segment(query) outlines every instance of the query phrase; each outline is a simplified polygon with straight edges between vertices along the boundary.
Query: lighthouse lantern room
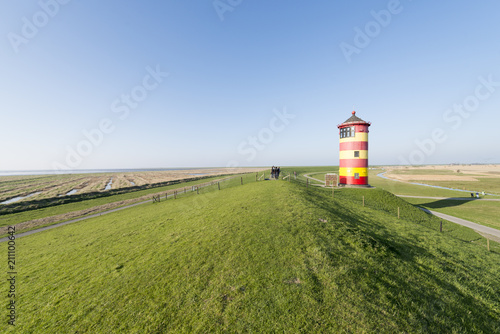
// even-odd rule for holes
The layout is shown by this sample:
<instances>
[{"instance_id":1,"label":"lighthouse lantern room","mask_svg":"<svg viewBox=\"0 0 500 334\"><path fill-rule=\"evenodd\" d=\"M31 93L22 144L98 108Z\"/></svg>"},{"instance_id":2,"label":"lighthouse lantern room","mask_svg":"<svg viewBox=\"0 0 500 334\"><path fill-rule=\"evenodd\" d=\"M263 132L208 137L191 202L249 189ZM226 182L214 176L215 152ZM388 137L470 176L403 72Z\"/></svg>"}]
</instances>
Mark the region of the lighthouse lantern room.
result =
<instances>
[{"instance_id":1,"label":"lighthouse lantern room","mask_svg":"<svg viewBox=\"0 0 500 334\"><path fill-rule=\"evenodd\" d=\"M368 136L370 123L363 120L356 116L356 112L352 111L352 116L343 123L338 125L340 138L340 147L339 186L369 186L368 181Z\"/></svg>"}]
</instances>

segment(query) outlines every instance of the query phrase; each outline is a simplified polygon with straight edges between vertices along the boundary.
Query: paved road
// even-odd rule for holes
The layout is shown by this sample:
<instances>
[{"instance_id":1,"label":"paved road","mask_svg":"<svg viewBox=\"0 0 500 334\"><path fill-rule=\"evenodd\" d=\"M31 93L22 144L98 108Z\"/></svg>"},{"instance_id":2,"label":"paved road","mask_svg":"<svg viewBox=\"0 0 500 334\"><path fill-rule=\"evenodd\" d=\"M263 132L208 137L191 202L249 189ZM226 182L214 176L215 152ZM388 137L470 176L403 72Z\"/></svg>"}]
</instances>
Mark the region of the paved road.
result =
<instances>
[{"instance_id":1,"label":"paved road","mask_svg":"<svg viewBox=\"0 0 500 334\"><path fill-rule=\"evenodd\" d=\"M471 201L500 201L500 199L486 198L475 198L469 197L471 198L463 197L436 197L419 196L405 195L397 195L395 196L406 198L415 198L426 199L445 200L452 200Z\"/></svg>"},{"instance_id":2,"label":"paved road","mask_svg":"<svg viewBox=\"0 0 500 334\"><path fill-rule=\"evenodd\" d=\"M460 225L468 227L484 235L493 236L495 239L500 238L500 230L474 223L470 221L455 217L445 214L430 210L423 208L419 208L426 212L434 215L438 217Z\"/></svg>"},{"instance_id":3,"label":"paved road","mask_svg":"<svg viewBox=\"0 0 500 334\"><path fill-rule=\"evenodd\" d=\"M495 241L500 241L500 230L481 225L473 222L452 216L423 208L419 208L428 213L430 213L438 217L458 224L464 226L468 227L480 233L486 237L492 236ZM500 199L468 198L457 198L435 197L419 196L399 195L395 196L406 198L419 198L423 199L444 200L472 201L500 201Z\"/></svg>"}]
</instances>

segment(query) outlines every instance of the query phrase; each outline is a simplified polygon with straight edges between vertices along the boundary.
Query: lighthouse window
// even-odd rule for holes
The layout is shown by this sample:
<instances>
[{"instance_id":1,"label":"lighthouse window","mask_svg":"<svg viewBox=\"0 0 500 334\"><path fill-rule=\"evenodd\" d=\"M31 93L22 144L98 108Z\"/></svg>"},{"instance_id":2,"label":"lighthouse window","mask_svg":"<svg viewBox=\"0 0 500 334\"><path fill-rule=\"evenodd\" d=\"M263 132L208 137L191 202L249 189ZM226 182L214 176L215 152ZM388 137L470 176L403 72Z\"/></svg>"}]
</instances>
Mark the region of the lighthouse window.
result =
<instances>
[{"instance_id":1,"label":"lighthouse window","mask_svg":"<svg viewBox=\"0 0 500 334\"><path fill-rule=\"evenodd\" d=\"M355 127L345 127L347 128L342 128L340 131L340 138L344 138L353 137L355 136Z\"/></svg>"},{"instance_id":2,"label":"lighthouse window","mask_svg":"<svg viewBox=\"0 0 500 334\"><path fill-rule=\"evenodd\" d=\"M354 151L354 157L359 158L360 156L360 152L358 151Z\"/></svg>"},{"instance_id":3,"label":"lighthouse window","mask_svg":"<svg viewBox=\"0 0 500 334\"><path fill-rule=\"evenodd\" d=\"M355 179L360 179L359 173L355 173Z\"/></svg>"}]
</instances>

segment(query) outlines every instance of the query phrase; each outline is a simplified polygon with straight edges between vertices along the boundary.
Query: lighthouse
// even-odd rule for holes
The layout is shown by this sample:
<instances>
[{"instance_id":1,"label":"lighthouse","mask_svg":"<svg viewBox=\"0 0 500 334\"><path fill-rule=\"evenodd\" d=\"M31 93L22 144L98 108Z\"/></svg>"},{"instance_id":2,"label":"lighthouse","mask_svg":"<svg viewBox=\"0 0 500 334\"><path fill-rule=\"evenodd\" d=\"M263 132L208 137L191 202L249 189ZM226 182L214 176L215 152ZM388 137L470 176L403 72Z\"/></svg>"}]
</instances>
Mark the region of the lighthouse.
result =
<instances>
[{"instance_id":1,"label":"lighthouse","mask_svg":"<svg viewBox=\"0 0 500 334\"><path fill-rule=\"evenodd\" d=\"M369 186L368 181L368 136L370 123L363 120L356 116L356 112L352 111L352 116L343 123L338 125L340 138L340 148L339 153L340 157L339 174L339 186Z\"/></svg>"}]
</instances>

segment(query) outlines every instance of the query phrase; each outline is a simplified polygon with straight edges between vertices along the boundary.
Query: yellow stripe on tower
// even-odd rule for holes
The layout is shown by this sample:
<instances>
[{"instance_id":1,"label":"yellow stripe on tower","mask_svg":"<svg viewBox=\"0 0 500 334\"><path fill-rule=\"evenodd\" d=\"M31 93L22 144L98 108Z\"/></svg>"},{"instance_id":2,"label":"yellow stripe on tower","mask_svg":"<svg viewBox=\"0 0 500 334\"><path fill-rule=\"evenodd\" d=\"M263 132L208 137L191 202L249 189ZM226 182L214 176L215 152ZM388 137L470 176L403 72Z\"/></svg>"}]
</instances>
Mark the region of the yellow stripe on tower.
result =
<instances>
[{"instance_id":1,"label":"yellow stripe on tower","mask_svg":"<svg viewBox=\"0 0 500 334\"><path fill-rule=\"evenodd\" d=\"M340 168L339 171L339 175L342 176L350 176L354 177L355 175L355 173L359 173L359 176L362 177L367 177L368 175L368 169L366 168Z\"/></svg>"},{"instance_id":2,"label":"yellow stripe on tower","mask_svg":"<svg viewBox=\"0 0 500 334\"><path fill-rule=\"evenodd\" d=\"M345 151L340 151L339 153L340 159L368 159L368 151L366 150L357 150L358 153L359 151L359 156L357 157L355 157L355 152L357 151L352 150L349 150Z\"/></svg>"}]
</instances>

